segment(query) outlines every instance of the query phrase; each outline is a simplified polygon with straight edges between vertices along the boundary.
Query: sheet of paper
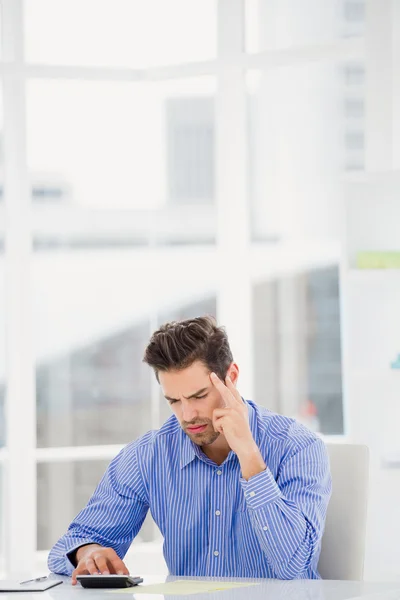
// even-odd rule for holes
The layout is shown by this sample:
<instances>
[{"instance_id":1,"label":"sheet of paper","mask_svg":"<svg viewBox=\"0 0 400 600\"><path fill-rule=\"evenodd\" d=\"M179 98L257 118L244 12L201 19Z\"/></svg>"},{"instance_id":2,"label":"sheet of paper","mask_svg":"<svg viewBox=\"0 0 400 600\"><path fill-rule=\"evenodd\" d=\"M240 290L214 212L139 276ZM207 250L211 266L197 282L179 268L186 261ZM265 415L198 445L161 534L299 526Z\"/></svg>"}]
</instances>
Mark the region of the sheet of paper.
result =
<instances>
[{"instance_id":1,"label":"sheet of paper","mask_svg":"<svg viewBox=\"0 0 400 600\"><path fill-rule=\"evenodd\" d=\"M33 582L22 584L19 582L7 580L0 580L0 592L21 592L21 593L45 591L60 584L64 582L48 579L41 582Z\"/></svg>"},{"instance_id":2,"label":"sheet of paper","mask_svg":"<svg viewBox=\"0 0 400 600\"><path fill-rule=\"evenodd\" d=\"M136 587L113 590L116 593L143 594L172 595L186 595L211 592L231 589L250 586L260 585L256 583L218 581L214 581L178 580L176 581L150 585L144 585L142 584Z\"/></svg>"}]
</instances>

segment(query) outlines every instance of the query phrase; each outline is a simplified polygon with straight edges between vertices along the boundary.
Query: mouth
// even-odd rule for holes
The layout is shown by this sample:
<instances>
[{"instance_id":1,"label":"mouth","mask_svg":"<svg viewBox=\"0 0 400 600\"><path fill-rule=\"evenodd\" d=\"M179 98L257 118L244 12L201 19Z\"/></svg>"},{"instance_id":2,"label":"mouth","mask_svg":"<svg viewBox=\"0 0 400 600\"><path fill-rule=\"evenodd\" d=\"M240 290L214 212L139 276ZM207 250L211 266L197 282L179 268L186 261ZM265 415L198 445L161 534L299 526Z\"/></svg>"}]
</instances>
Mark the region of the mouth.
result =
<instances>
[{"instance_id":1,"label":"mouth","mask_svg":"<svg viewBox=\"0 0 400 600\"><path fill-rule=\"evenodd\" d=\"M201 433L202 432L207 428L207 424L203 425L190 427L187 427L187 431L193 434Z\"/></svg>"}]
</instances>

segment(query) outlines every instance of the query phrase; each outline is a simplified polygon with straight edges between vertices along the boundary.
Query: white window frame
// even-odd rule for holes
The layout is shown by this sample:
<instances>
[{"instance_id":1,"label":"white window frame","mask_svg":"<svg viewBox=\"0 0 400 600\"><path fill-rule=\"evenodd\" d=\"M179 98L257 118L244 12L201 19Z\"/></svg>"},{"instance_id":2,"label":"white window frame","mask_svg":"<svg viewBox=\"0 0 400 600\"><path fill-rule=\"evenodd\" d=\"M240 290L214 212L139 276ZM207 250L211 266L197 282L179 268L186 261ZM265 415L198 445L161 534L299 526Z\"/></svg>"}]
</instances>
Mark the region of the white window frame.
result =
<instances>
[{"instance_id":1,"label":"white window frame","mask_svg":"<svg viewBox=\"0 0 400 600\"><path fill-rule=\"evenodd\" d=\"M218 317L228 328L233 349L242 368L244 391L251 398L252 382L252 328L251 285L260 275L260 266L269 250L251 243L246 202L247 165L246 160L246 94L244 74L249 69L267 69L279 66L345 60L364 60L363 39L346 39L330 44L248 54L244 47L244 0L218 0L218 52L216 60L146 69L128 69L24 64L23 0L2 0L3 56L0 66L4 97L5 217L7 221L5 258L6 264L7 323L6 340L7 372L7 448L0 450L0 463L6 477L5 494L6 529L4 542L6 571L10 574L19 572L22 564L25 571L33 572L38 554L36 548L36 464L60 461L112 459L121 446L103 446L36 449L36 435L35 364L32 339L30 272L33 257L31 201L28 184L26 136L26 84L29 79L76 79L98 81L152 81L210 75L217 77L216 122L216 173L217 239L215 268L221 276L217 296ZM157 422L158 408L157 389L153 389L152 418ZM284 249L274 249L274 256L285 264L287 257ZM327 247L326 257L337 256L336 250ZM300 262L307 259L307 251L298 256ZM232 131L236 142L232 145ZM312 244L308 250L313 253Z\"/></svg>"}]
</instances>

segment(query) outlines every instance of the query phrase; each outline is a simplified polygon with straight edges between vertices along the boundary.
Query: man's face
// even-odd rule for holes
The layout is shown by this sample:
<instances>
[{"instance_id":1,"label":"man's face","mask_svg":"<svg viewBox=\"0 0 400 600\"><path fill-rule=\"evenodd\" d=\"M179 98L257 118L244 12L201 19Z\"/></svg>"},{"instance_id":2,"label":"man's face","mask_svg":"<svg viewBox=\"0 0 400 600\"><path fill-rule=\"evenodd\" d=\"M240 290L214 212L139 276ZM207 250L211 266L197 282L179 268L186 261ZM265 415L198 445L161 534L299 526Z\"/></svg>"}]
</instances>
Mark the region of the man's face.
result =
<instances>
[{"instance_id":1,"label":"man's face","mask_svg":"<svg viewBox=\"0 0 400 600\"><path fill-rule=\"evenodd\" d=\"M224 404L221 396L210 380L210 372L203 363L197 361L182 371L175 371L159 372L159 379L163 392L182 428L192 441L200 446L210 445L221 435L214 430L212 422L213 411L217 408L222 408Z\"/></svg>"}]
</instances>

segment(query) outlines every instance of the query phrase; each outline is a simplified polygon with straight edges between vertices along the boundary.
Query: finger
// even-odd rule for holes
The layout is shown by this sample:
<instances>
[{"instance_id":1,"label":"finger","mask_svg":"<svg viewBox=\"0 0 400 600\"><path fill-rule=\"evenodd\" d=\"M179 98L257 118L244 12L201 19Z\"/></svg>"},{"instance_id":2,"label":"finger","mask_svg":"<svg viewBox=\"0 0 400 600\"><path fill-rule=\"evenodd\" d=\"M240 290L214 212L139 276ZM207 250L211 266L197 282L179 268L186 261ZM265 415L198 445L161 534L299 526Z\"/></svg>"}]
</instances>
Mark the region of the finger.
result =
<instances>
[{"instance_id":1,"label":"finger","mask_svg":"<svg viewBox=\"0 0 400 600\"><path fill-rule=\"evenodd\" d=\"M226 417L222 416L215 420L213 424L215 431L223 434L224 432L224 428L227 426Z\"/></svg>"},{"instance_id":2,"label":"finger","mask_svg":"<svg viewBox=\"0 0 400 600\"><path fill-rule=\"evenodd\" d=\"M104 555L105 554L94 554L93 557L94 562L97 567L97 570L101 573L106 575L111 573L110 572L106 559Z\"/></svg>"},{"instance_id":3,"label":"finger","mask_svg":"<svg viewBox=\"0 0 400 600\"><path fill-rule=\"evenodd\" d=\"M113 568L118 575L130 575L129 571L124 563L119 557L116 557L112 559L109 559L109 561L112 565Z\"/></svg>"},{"instance_id":4,"label":"finger","mask_svg":"<svg viewBox=\"0 0 400 600\"><path fill-rule=\"evenodd\" d=\"M215 373L211 373L210 378L213 384L220 393L226 406L234 406L235 400L232 396L231 392Z\"/></svg>"},{"instance_id":5,"label":"finger","mask_svg":"<svg viewBox=\"0 0 400 600\"><path fill-rule=\"evenodd\" d=\"M72 576L72 585L76 585L77 583L77 581L76 576L82 574L88 574L88 571L84 565L80 565L78 564L77 568L73 571Z\"/></svg>"},{"instance_id":6,"label":"finger","mask_svg":"<svg viewBox=\"0 0 400 600\"><path fill-rule=\"evenodd\" d=\"M227 375L226 380L225 378L227 388L228 388L235 400L242 404L243 400L240 394L235 386L232 381L229 375Z\"/></svg>"},{"instance_id":7,"label":"finger","mask_svg":"<svg viewBox=\"0 0 400 600\"><path fill-rule=\"evenodd\" d=\"M84 563L87 570L88 570L89 574L94 575L98 574L98 570L96 565L93 559L91 558L87 558Z\"/></svg>"},{"instance_id":8,"label":"finger","mask_svg":"<svg viewBox=\"0 0 400 600\"><path fill-rule=\"evenodd\" d=\"M232 409L228 407L224 407L226 408L218 408L213 410L213 414L212 416L213 420L215 420L221 417L224 417L230 415L232 411Z\"/></svg>"},{"instance_id":9,"label":"finger","mask_svg":"<svg viewBox=\"0 0 400 600\"><path fill-rule=\"evenodd\" d=\"M213 416L212 420L215 431L220 431L218 432L222 433L221 426L221 422L220 424L221 419L226 419L230 413L232 409L228 408L223 408L225 409L215 409L213 412Z\"/></svg>"}]
</instances>

